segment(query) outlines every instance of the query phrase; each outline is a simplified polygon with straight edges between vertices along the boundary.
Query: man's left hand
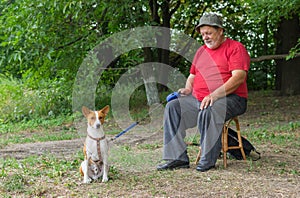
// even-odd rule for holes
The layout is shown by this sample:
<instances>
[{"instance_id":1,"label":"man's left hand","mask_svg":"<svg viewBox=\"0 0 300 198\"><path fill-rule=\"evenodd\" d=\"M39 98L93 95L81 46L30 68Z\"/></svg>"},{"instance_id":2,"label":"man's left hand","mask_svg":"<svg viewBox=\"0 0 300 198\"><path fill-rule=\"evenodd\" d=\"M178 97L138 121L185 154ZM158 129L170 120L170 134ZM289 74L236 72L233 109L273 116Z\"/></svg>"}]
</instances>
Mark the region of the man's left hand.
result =
<instances>
[{"instance_id":1,"label":"man's left hand","mask_svg":"<svg viewBox=\"0 0 300 198\"><path fill-rule=\"evenodd\" d=\"M213 104L217 99L218 98L214 97L211 93L210 95L208 95L205 97L204 98L201 103L200 106L200 110L206 109L208 106L212 106Z\"/></svg>"}]
</instances>

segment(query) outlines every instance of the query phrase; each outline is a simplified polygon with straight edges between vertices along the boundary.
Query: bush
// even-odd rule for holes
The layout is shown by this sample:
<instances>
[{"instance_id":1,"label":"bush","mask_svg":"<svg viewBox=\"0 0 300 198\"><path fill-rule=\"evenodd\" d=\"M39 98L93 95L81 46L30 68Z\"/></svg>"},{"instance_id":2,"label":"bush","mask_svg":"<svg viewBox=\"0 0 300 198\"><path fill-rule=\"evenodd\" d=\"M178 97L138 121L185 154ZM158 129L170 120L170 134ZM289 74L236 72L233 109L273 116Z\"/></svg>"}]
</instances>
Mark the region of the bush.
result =
<instances>
[{"instance_id":1,"label":"bush","mask_svg":"<svg viewBox=\"0 0 300 198\"><path fill-rule=\"evenodd\" d=\"M0 79L0 121L6 122L15 119L19 120L25 116L26 115L30 115L32 112L32 105L33 101L31 96L32 94L31 90L27 90L21 82L17 80L12 78L8 78L1 74Z\"/></svg>"},{"instance_id":2,"label":"bush","mask_svg":"<svg viewBox=\"0 0 300 198\"><path fill-rule=\"evenodd\" d=\"M38 89L34 89L29 86L25 84L20 80L14 78L10 78L0 74L0 121L3 122L17 121L25 119L29 119L33 117L42 116L54 116L58 114L71 112L71 92L70 83L65 82L63 78L50 81L45 81L40 83L40 87Z\"/></svg>"}]
</instances>

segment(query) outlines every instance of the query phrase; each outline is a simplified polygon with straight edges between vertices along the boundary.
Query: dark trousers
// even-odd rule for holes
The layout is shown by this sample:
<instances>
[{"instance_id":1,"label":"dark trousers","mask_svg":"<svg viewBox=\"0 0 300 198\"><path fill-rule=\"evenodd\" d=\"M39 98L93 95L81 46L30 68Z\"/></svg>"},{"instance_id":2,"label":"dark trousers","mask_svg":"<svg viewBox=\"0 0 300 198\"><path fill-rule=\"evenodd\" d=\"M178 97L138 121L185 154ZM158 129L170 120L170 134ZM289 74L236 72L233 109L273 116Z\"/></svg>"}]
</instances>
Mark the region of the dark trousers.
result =
<instances>
[{"instance_id":1,"label":"dark trousers","mask_svg":"<svg viewBox=\"0 0 300 198\"><path fill-rule=\"evenodd\" d=\"M170 101L166 106L164 114L164 136L163 159L168 160L174 160L176 159L184 161L189 161L187 153L187 146L184 140L186 133L186 129L197 126L201 136L200 140L201 150L201 158L199 163L204 167L209 167L215 165L216 162L221 150L221 134L224 122L231 118L242 114L246 111L247 105L247 99L238 96L234 94L232 94L218 100L211 106L200 111L200 104L202 103L191 95L187 96L182 96L177 99Z\"/></svg>"}]
</instances>

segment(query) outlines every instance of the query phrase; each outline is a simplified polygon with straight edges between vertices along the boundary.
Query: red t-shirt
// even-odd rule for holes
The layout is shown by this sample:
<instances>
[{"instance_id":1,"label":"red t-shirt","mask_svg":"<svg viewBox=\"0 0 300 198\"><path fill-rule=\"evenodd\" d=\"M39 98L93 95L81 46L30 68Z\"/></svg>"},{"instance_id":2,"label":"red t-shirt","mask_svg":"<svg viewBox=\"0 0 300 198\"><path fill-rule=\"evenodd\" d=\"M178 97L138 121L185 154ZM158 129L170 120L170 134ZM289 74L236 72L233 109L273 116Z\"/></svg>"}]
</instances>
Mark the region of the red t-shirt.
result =
<instances>
[{"instance_id":1,"label":"red t-shirt","mask_svg":"<svg viewBox=\"0 0 300 198\"><path fill-rule=\"evenodd\" d=\"M250 58L248 53L244 46L239 42L228 38L216 49L210 49L205 45L199 48L196 53L194 57L192 65L190 69L190 73L195 75L193 85L193 94L200 102L206 96L225 83L232 75L232 70L244 70L248 72L250 65ZM246 80L241 84L233 93L245 98L249 97L248 96L248 92Z\"/></svg>"}]
</instances>

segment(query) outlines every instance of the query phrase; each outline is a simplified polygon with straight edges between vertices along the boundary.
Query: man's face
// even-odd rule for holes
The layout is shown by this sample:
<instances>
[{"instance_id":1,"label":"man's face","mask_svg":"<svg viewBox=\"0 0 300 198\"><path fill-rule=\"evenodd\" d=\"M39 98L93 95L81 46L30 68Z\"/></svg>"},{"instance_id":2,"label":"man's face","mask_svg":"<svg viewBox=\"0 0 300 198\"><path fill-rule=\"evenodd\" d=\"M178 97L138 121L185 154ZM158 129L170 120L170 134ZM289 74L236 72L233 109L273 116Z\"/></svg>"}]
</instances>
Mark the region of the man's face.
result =
<instances>
[{"instance_id":1,"label":"man's face","mask_svg":"<svg viewBox=\"0 0 300 198\"><path fill-rule=\"evenodd\" d=\"M222 43L224 38L223 35L223 29L221 28L216 28L209 26L204 26L200 27L200 33L202 36L202 38L206 46L211 49L215 49L219 47Z\"/></svg>"}]
</instances>

